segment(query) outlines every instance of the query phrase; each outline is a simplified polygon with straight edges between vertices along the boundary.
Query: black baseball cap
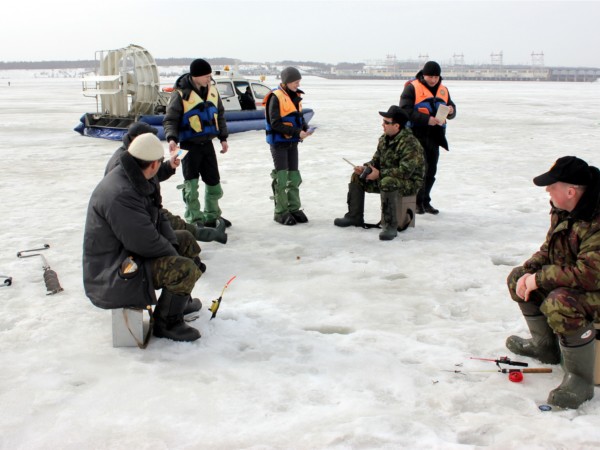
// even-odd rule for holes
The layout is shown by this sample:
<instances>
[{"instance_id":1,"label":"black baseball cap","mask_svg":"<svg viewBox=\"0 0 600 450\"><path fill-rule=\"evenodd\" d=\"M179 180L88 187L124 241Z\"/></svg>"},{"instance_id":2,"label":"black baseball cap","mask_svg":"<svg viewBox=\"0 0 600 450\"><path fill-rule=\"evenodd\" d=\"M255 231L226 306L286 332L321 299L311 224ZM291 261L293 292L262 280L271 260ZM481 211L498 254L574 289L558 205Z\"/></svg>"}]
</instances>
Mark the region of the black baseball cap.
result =
<instances>
[{"instance_id":1,"label":"black baseball cap","mask_svg":"<svg viewBox=\"0 0 600 450\"><path fill-rule=\"evenodd\" d=\"M403 111L400 107L396 105L391 105L387 112L383 111L379 111L379 114L383 117L390 119L392 119L394 123L397 123L403 126L408 122L408 117L405 111Z\"/></svg>"},{"instance_id":2,"label":"black baseball cap","mask_svg":"<svg viewBox=\"0 0 600 450\"><path fill-rule=\"evenodd\" d=\"M591 176L588 164L581 159L574 156L566 156L558 159L552 166L549 171L538 176L533 179L534 184L538 186L547 186L559 182L569 183L575 185L587 186L591 181Z\"/></svg>"}]
</instances>

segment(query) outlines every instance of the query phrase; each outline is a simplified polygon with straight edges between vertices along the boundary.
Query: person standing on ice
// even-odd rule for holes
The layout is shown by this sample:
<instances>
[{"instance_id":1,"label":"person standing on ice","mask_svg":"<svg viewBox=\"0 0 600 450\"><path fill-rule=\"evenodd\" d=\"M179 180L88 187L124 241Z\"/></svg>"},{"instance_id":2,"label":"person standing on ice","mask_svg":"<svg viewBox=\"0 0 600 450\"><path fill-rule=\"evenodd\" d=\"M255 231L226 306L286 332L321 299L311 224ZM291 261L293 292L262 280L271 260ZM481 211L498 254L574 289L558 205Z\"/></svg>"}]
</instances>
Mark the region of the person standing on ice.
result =
<instances>
[{"instance_id":1,"label":"person standing on ice","mask_svg":"<svg viewBox=\"0 0 600 450\"><path fill-rule=\"evenodd\" d=\"M405 126L408 120L407 116L399 106L391 105L387 112L382 111L378 112L383 118L383 134L379 139L377 149L371 161L362 166L356 166L350 180L347 199L348 211L343 218L334 219L334 225L341 227L357 226L364 227L364 208L365 192L380 193L382 217L382 231L379 235L380 240L391 240L396 237L399 226L396 208L396 201L398 196L408 196L415 195L422 184L425 168L423 150L418 140L413 136L412 131Z\"/></svg>"},{"instance_id":2,"label":"person standing on ice","mask_svg":"<svg viewBox=\"0 0 600 450\"><path fill-rule=\"evenodd\" d=\"M448 121L456 116L456 107L450 97L448 89L442 84L441 69L440 65L434 61L428 61L421 70L416 74L415 79L406 83L400 98L400 106L408 115L413 133L423 147L427 166L424 182L417 195L417 214L427 213L437 215L440 211L431 205L431 191L435 182L440 146L448 150L448 143L445 136L446 126L446 120L440 121L435 117L441 105L445 105L449 108L447 116Z\"/></svg>"},{"instance_id":3,"label":"person standing on ice","mask_svg":"<svg viewBox=\"0 0 600 450\"><path fill-rule=\"evenodd\" d=\"M84 234L82 267L84 287L87 296L95 306L106 309L114 309L128 307L145 308L155 303L153 335L179 341L193 341L201 337L198 330L185 324L183 315L196 282L202 276L198 256L200 249L193 235L185 230L174 232L169 223L160 212L160 199L152 181L164 160L164 149L159 139L151 132L137 137L120 157L120 164L106 175L93 191L88 206ZM160 299L156 300L155 289L162 289Z\"/></svg>"},{"instance_id":4,"label":"person standing on ice","mask_svg":"<svg viewBox=\"0 0 600 450\"><path fill-rule=\"evenodd\" d=\"M226 153L229 149L227 141L228 134L223 105L216 86L211 81L212 68L208 62L203 59L196 59L190 65L190 71L177 79L167 107L163 124L166 138L171 152L175 152L178 145L189 152L182 161L184 181L183 188L183 197L186 207L184 218L189 223L199 223L209 227L215 227L220 217L228 227L232 225L229 221L221 217L221 211L218 200L223 196L217 159L212 141L216 136L221 144L221 154ZM199 196L199 177L205 184L204 211L201 211Z\"/></svg>"},{"instance_id":5,"label":"person standing on ice","mask_svg":"<svg viewBox=\"0 0 600 450\"><path fill-rule=\"evenodd\" d=\"M206 227L200 223L192 224L187 222L179 216L173 214L164 207L160 212L165 215L174 230L187 230L195 236L198 241L209 242L216 241L226 245L227 239L227 235L225 232L225 223L221 220L217 220L216 228ZM115 152L108 161L105 171L105 175L120 164L120 157L128 148L131 143L137 136L148 133L158 134L158 130L147 123L139 121L130 125L127 132L122 138L123 143ZM153 182L157 188L157 195L160 195L160 182L165 181L175 174L176 168L180 166L181 160L177 157L177 153L172 153L172 155L167 161L163 162Z\"/></svg>"},{"instance_id":6,"label":"person standing on ice","mask_svg":"<svg viewBox=\"0 0 600 450\"><path fill-rule=\"evenodd\" d=\"M549 393L548 403L559 407L575 409L594 396L595 333L593 322L600 322L600 171L575 156L565 156L557 160L549 171L532 179L536 186L545 186L550 197L551 213L551 224L543 244L523 265L513 269L507 279L510 296L519 306L531 333L531 340L510 335L506 341L506 347L515 354L531 357L548 364L558 364L562 357L565 374L561 385Z\"/></svg>"},{"instance_id":7,"label":"person standing on ice","mask_svg":"<svg viewBox=\"0 0 600 450\"><path fill-rule=\"evenodd\" d=\"M286 67L280 74L281 84L263 99L266 115L266 140L269 145L274 165L274 169L271 173L275 207L274 212L274 221L284 225L292 225L309 222L301 208L299 187L302 182L299 165L298 143L312 134L308 131L308 127L304 120L301 103L304 92L299 89L301 77L299 70L293 67Z\"/></svg>"}]
</instances>

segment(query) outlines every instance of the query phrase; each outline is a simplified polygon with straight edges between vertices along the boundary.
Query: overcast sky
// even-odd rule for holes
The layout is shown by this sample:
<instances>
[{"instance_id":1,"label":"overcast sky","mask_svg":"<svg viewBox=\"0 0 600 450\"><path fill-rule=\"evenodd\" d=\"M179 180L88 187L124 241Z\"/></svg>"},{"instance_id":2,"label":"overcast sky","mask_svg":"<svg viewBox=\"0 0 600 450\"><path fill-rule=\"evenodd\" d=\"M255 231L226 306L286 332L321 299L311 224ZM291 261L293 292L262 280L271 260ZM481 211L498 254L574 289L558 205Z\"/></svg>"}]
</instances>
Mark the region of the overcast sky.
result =
<instances>
[{"instance_id":1,"label":"overcast sky","mask_svg":"<svg viewBox=\"0 0 600 450\"><path fill-rule=\"evenodd\" d=\"M486 64L491 62L491 54L502 54L504 64L531 64L533 53L543 53L546 66L583 66L600 67L600 1L516 1L340 0L318 1L139 0L31 0L12 1L0 18L0 61L26 61L94 59L95 51L121 48L133 43L146 48L156 58L179 57L230 57L248 61L308 60L331 63L381 60L392 54L401 60L417 60L421 54L444 63L450 63L455 55L462 54L466 64Z\"/></svg>"}]
</instances>

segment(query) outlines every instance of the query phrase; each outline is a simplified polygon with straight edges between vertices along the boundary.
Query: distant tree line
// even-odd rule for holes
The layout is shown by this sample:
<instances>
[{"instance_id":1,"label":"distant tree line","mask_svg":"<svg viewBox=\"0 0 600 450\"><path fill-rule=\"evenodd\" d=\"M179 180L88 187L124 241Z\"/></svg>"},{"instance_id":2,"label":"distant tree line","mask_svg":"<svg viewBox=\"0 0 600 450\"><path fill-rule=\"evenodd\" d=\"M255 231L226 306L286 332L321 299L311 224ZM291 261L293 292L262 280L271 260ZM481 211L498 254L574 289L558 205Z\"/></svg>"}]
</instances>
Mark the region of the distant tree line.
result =
<instances>
[{"instance_id":1,"label":"distant tree line","mask_svg":"<svg viewBox=\"0 0 600 450\"><path fill-rule=\"evenodd\" d=\"M38 70L61 69L88 69L92 70L97 68L98 64L97 60L77 60L73 61L20 61L8 62L0 61L0 70ZM320 70L327 71L332 68L343 69L355 69L360 70L366 64L362 63L353 63L343 62L336 65L325 63L310 61L297 61L287 60L275 62L252 62L242 61L234 58L220 57L215 58L205 58L213 65L220 66L240 64L252 64L272 66L299 66L312 67ZM156 58L155 60L158 66L186 66L190 64L194 58Z\"/></svg>"}]
</instances>

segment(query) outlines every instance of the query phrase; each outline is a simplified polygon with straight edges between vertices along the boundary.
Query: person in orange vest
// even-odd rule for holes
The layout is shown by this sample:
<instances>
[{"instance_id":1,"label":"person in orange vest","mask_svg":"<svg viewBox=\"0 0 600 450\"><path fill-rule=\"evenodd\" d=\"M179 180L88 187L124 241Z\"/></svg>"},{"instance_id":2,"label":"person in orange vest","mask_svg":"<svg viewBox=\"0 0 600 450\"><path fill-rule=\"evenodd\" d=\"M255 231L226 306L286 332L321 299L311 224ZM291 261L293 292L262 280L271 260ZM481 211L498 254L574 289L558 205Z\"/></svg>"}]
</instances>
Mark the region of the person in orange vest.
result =
<instances>
[{"instance_id":1,"label":"person in orange vest","mask_svg":"<svg viewBox=\"0 0 600 450\"><path fill-rule=\"evenodd\" d=\"M440 65L434 61L428 61L416 75L415 79L407 82L401 95L399 105L408 115L414 136L418 139L424 149L426 164L426 172L423 185L417 195L417 213L439 214L439 210L432 206L430 194L434 183L439 157L439 147L450 150L445 136L446 120L440 120L435 117L441 105L448 106L447 120L453 119L456 114L456 107L450 96L448 89L442 84L441 69Z\"/></svg>"},{"instance_id":2,"label":"person in orange vest","mask_svg":"<svg viewBox=\"0 0 600 450\"><path fill-rule=\"evenodd\" d=\"M298 223L307 223L308 219L302 210L299 193L299 187L302 181L299 169L298 143L312 134L309 129L303 117L301 104L303 91L299 89L301 77L300 71L293 67L286 67L280 74L281 82L279 86L267 95L263 101L266 114L266 139L269 144L274 164L274 169L271 173L273 194L275 203L274 220L283 225L294 225Z\"/></svg>"}]
</instances>

